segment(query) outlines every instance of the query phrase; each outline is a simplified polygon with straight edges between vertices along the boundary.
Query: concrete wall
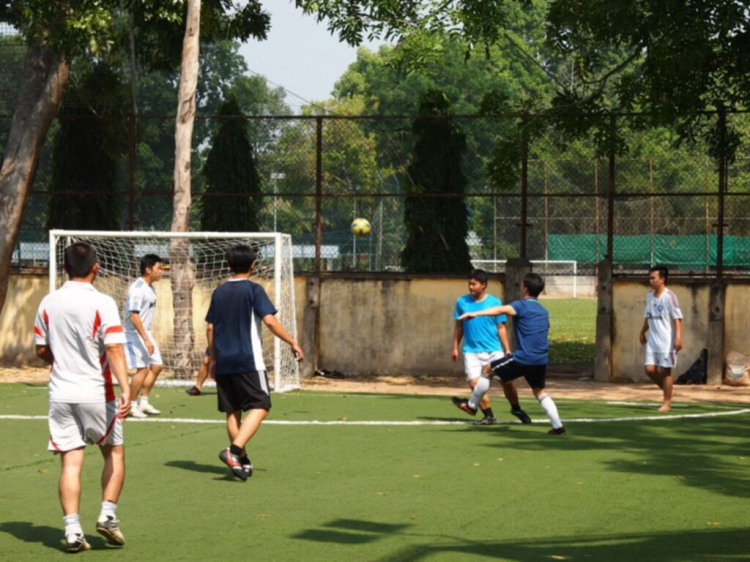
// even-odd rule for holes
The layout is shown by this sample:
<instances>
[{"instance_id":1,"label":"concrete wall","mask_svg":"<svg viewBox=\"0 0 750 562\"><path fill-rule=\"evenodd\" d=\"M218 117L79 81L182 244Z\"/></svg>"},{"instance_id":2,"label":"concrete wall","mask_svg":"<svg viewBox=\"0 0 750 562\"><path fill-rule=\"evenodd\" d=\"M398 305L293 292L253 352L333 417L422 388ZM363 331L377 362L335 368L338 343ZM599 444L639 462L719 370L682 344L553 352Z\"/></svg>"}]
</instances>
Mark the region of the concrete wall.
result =
<instances>
[{"instance_id":1,"label":"concrete wall","mask_svg":"<svg viewBox=\"0 0 750 562\"><path fill-rule=\"evenodd\" d=\"M355 282L346 278L323 278L321 282L319 342L319 365L327 369L336 370L349 374L409 374L416 375L462 371L462 360L454 364L450 359L454 322L452 316L457 297L468 292L466 279L424 279L414 278L392 279L359 279ZM497 280L491 280L487 291L496 295L502 295L502 287Z\"/></svg>"},{"instance_id":2,"label":"concrete wall","mask_svg":"<svg viewBox=\"0 0 750 562\"><path fill-rule=\"evenodd\" d=\"M43 365L35 356L33 338L33 325L36 312L40 302L48 292L48 278L46 274L12 274L9 281L9 287L5 305L0 315L0 363L10 365ZM154 284L157 294L156 320L153 329L162 348L163 356L172 335L173 317L172 298L168 279ZM193 299L193 317L196 339L196 350L205 345L205 315L207 311L213 286L201 285L194 290ZM122 280L104 279L97 279L96 286L109 294L119 294L123 295L118 301L124 300L124 296L128 283ZM304 299L305 279L300 277L295 279L297 325L299 329L305 304ZM268 286L269 295L273 296L272 287Z\"/></svg>"},{"instance_id":3,"label":"concrete wall","mask_svg":"<svg viewBox=\"0 0 750 562\"><path fill-rule=\"evenodd\" d=\"M724 347L725 354L734 351L750 355L750 285L744 284L729 284L726 291L725 312Z\"/></svg>"},{"instance_id":4,"label":"concrete wall","mask_svg":"<svg viewBox=\"0 0 750 562\"><path fill-rule=\"evenodd\" d=\"M618 381L649 381L644 371L645 348L639 343L639 333L644 321L644 314L646 294L650 290L646 281L642 283L630 281L615 280L612 284L613 296L612 341L612 379ZM678 364L673 373L676 377L686 371L699 356L702 349L708 347L709 317L709 285L696 283L670 283L669 288L677 295L684 318L683 323L683 349L678 356ZM749 331L747 330L741 335L736 336L748 340ZM750 291L750 286L745 290Z\"/></svg>"}]
</instances>

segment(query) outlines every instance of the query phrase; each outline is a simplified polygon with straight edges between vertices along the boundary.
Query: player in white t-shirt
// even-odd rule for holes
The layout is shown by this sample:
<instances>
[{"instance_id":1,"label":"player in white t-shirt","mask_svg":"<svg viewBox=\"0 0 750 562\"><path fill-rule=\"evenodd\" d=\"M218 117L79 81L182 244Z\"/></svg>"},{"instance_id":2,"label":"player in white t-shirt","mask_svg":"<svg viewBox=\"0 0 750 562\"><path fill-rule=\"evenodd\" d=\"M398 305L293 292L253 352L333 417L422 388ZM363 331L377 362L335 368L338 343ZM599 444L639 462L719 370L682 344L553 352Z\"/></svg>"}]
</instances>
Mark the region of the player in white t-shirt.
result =
<instances>
[{"instance_id":1,"label":"player in white t-shirt","mask_svg":"<svg viewBox=\"0 0 750 562\"><path fill-rule=\"evenodd\" d=\"M156 308L156 294L153 284L162 278L162 259L154 254L148 254L142 257L140 264L141 276L129 288L123 314L126 340L126 356L128 368L136 370L131 382L132 398L131 416L135 418L145 418L148 414L157 415L161 413L149 403L149 394L163 368L163 363L159 349L151 331Z\"/></svg>"},{"instance_id":2,"label":"player in white t-shirt","mask_svg":"<svg viewBox=\"0 0 750 562\"><path fill-rule=\"evenodd\" d=\"M645 373L663 390L663 403L658 412L668 412L671 408L671 401L674 395L672 369L676 366L677 354L682 348L682 314L676 295L666 287L668 272L666 266L655 266L649 269L649 285L654 290L647 294L644 323L640 333L640 343L646 346Z\"/></svg>"},{"instance_id":3,"label":"player in white t-shirt","mask_svg":"<svg viewBox=\"0 0 750 562\"><path fill-rule=\"evenodd\" d=\"M125 473L122 420L128 413L130 406L127 370L122 345L125 339L116 304L112 298L97 291L92 284L100 267L95 252L88 244L77 243L65 248L64 267L70 280L42 300L37 313L34 329L37 356L52 366L50 374L49 450L61 456L62 467L59 488L59 494L64 514L66 550L74 552L91 549L83 533L79 517L81 477L85 445L98 444L105 459L102 475L102 509L95 528L110 544L123 545L124 541L116 516L117 502L123 486ZM120 399L116 398L112 382L113 372L121 388Z\"/></svg>"}]
</instances>

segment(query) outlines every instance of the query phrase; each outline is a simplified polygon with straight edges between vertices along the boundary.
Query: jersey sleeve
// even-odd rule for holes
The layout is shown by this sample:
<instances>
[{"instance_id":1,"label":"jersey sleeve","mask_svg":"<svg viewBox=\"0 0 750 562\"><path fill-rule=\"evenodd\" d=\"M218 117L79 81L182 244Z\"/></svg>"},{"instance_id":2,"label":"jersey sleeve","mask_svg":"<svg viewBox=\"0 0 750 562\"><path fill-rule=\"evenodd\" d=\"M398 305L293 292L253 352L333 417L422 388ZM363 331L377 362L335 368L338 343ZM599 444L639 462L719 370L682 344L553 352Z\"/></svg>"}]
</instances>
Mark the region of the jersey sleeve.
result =
<instances>
[{"instance_id":1,"label":"jersey sleeve","mask_svg":"<svg viewBox=\"0 0 750 562\"><path fill-rule=\"evenodd\" d=\"M105 345L122 344L126 342L124 331L119 315L116 303L112 298L107 297L98 311L100 322L98 330L98 337L103 341Z\"/></svg>"},{"instance_id":2,"label":"jersey sleeve","mask_svg":"<svg viewBox=\"0 0 750 562\"><path fill-rule=\"evenodd\" d=\"M134 285L132 285L128 292L125 309L127 314L134 312L140 312L142 307L143 301L143 291Z\"/></svg>"},{"instance_id":3,"label":"jersey sleeve","mask_svg":"<svg viewBox=\"0 0 750 562\"><path fill-rule=\"evenodd\" d=\"M278 311L267 295L262 286L255 284L253 288L254 296L253 308L258 317L263 318L270 314L275 315Z\"/></svg>"},{"instance_id":4,"label":"jersey sleeve","mask_svg":"<svg viewBox=\"0 0 750 562\"><path fill-rule=\"evenodd\" d=\"M34 327L34 339L35 345L38 345L42 346L49 345L49 321L46 309L46 299L43 299L38 309L35 320Z\"/></svg>"},{"instance_id":5,"label":"jersey sleeve","mask_svg":"<svg viewBox=\"0 0 750 562\"><path fill-rule=\"evenodd\" d=\"M674 293L670 291L669 295L670 309L670 319L673 320L682 319L683 317L677 297Z\"/></svg>"},{"instance_id":6,"label":"jersey sleeve","mask_svg":"<svg viewBox=\"0 0 750 562\"><path fill-rule=\"evenodd\" d=\"M216 290L212 295L211 300L207 314L205 318L206 323L211 324L215 324L215 310Z\"/></svg>"},{"instance_id":7,"label":"jersey sleeve","mask_svg":"<svg viewBox=\"0 0 750 562\"><path fill-rule=\"evenodd\" d=\"M521 316L525 313L526 309L526 303L522 300L518 300L513 302L509 305L515 311L516 315L520 317Z\"/></svg>"}]
</instances>

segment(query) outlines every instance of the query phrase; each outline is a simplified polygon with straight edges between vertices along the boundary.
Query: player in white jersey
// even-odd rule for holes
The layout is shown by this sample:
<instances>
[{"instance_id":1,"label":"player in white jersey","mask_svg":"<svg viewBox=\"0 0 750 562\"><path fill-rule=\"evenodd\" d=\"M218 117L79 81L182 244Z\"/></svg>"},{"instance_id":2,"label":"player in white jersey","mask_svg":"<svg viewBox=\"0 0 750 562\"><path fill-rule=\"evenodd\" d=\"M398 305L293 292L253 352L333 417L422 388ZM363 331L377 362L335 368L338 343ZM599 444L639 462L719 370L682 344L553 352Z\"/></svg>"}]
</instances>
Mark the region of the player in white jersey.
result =
<instances>
[{"instance_id":1,"label":"player in white jersey","mask_svg":"<svg viewBox=\"0 0 750 562\"><path fill-rule=\"evenodd\" d=\"M116 304L112 298L97 291L92 284L99 268L95 252L88 244L78 243L65 248L64 267L70 279L61 288L45 297L39 307L34 326L36 355L52 366L50 374L49 450L61 456L62 469L59 485L59 494L64 515L66 548L70 553L90 549L81 527L79 513L82 469L85 445L98 444L105 459L102 475L102 508L95 528L112 545L124 545L124 540L116 516L117 502L123 486L125 473L122 420L128 413L130 405L127 371L122 345L125 339ZM113 372L121 388L121 394L118 402L112 383Z\"/></svg>"},{"instance_id":2,"label":"player in white jersey","mask_svg":"<svg viewBox=\"0 0 750 562\"><path fill-rule=\"evenodd\" d=\"M149 403L149 394L163 368L163 363L159 349L151 331L156 308L156 293L152 284L162 278L162 259L154 254L146 254L141 260L140 266L141 276L129 288L123 315L126 340L126 356L128 368L136 370L131 382L132 402L130 416L143 419L149 414L157 415L161 413Z\"/></svg>"},{"instance_id":3,"label":"player in white jersey","mask_svg":"<svg viewBox=\"0 0 750 562\"><path fill-rule=\"evenodd\" d=\"M682 315L676 295L666 287L668 272L665 266L654 266L649 271L649 284L653 290L647 294L644 322L640 335L640 343L646 346L645 371L647 375L663 390L663 403L658 411L667 413L671 408L671 401L674 395L672 369L676 366L677 354L682 348Z\"/></svg>"}]
</instances>

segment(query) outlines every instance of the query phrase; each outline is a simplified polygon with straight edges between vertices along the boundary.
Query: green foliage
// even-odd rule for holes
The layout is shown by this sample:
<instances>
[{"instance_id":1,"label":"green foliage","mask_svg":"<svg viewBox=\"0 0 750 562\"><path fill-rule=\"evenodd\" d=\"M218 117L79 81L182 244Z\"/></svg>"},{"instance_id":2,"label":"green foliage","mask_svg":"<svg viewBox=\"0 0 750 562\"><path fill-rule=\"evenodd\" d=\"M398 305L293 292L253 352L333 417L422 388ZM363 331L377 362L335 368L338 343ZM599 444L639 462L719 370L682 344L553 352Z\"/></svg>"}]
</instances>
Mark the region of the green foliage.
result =
<instances>
[{"instance_id":1,"label":"green foliage","mask_svg":"<svg viewBox=\"0 0 750 562\"><path fill-rule=\"evenodd\" d=\"M237 100L231 97L219 108L219 115L227 117L221 121L201 172L204 179L205 189L200 198L199 209L201 220L201 230L221 232L256 232L260 230L258 214L262 206L261 182L244 118L232 118L242 113ZM224 193L236 193L231 196L219 196Z\"/></svg>"},{"instance_id":2,"label":"green foliage","mask_svg":"<svg viewBox=\"0 0 750 562\"><path fill-rule=\"evenodd\" d=\"M121 199L116 192L118 160L127 150L127 135L122 126L122 121L115 119L127 99L127 92L116 74L107 65L96 65L83 79L79 86L67 90L60 109L60 125L53 144L52 167L49 182L50 195L46 229L56 228L94 230L118 230L120 226ZM86 100L87 109L83 112L79 106L81 97ZM85 191L96 191L91 195Z\"/></svg>"},{"instance_id":3,"label":"green foliage","mask_svg":"<svg viewBox=\"0 0 750 562\"><path fill-rule=\"evenodd\" d=\"M402 266L409 272L464 272L472 269L466 238L468 234L468 213L463 199L428 196L452 193L460 194L465 191L466 180L462 168L462 155L466 148L465 137L450 117L453 111L450 102L443 92L430 91L421 98L419 116L414 120L413 130L416 140L405 187L408 193L413 196L406 199L404 220L407 231L407 241L401 256ZM444 118L435 119L436 115Z\"/></svg>"}]
</instances>

